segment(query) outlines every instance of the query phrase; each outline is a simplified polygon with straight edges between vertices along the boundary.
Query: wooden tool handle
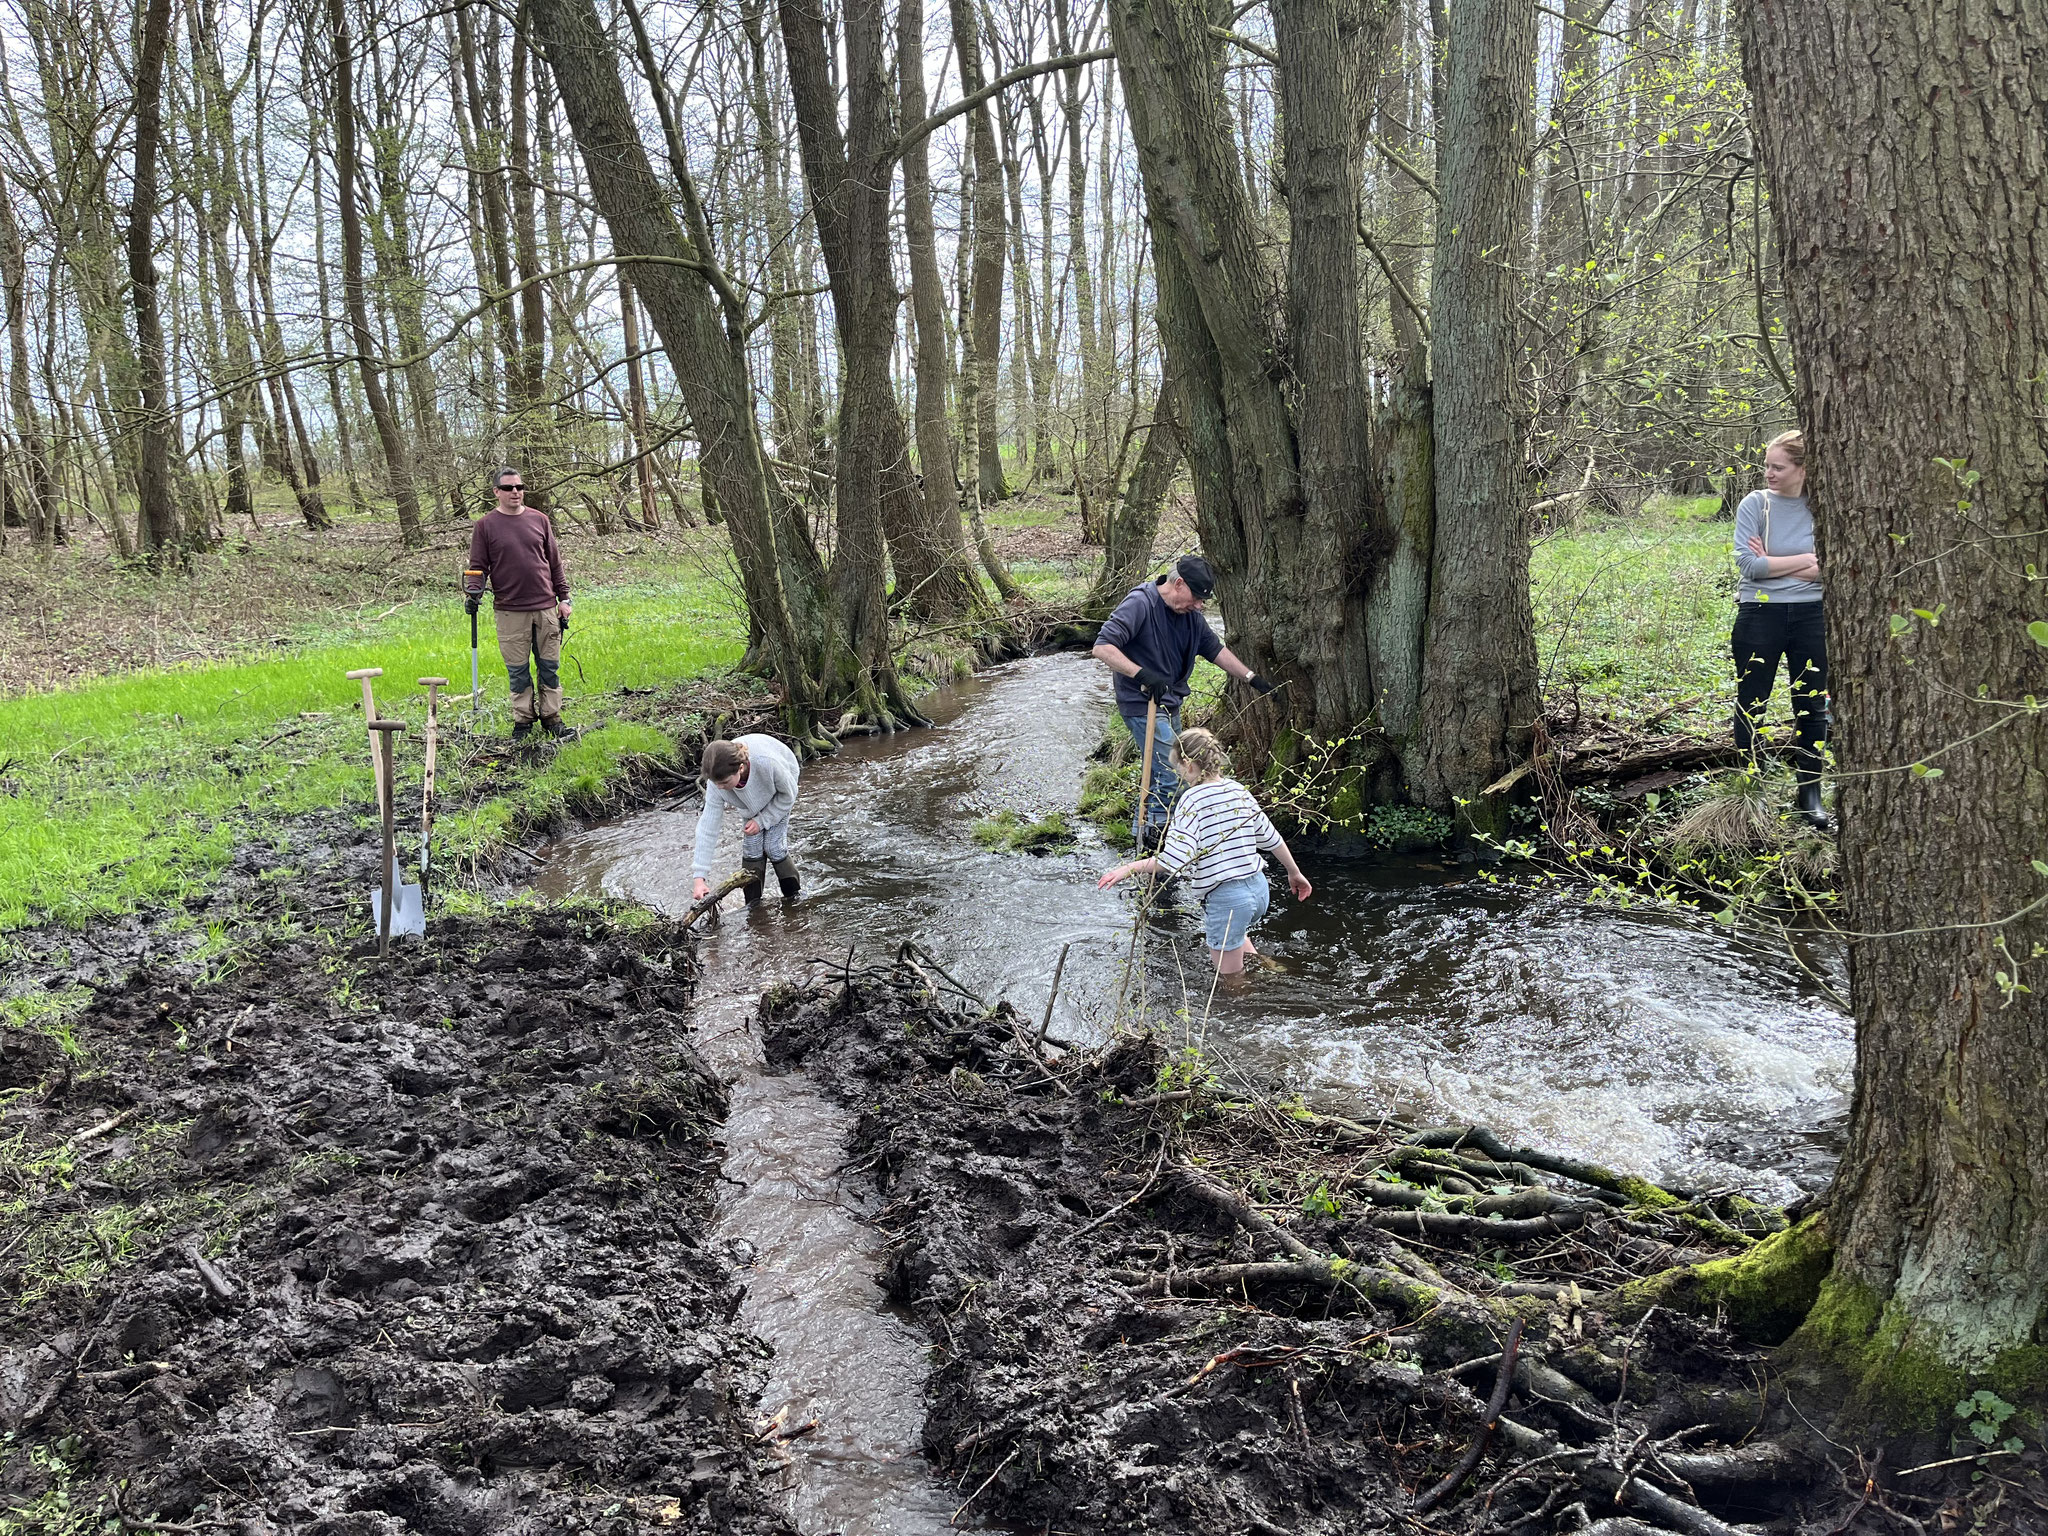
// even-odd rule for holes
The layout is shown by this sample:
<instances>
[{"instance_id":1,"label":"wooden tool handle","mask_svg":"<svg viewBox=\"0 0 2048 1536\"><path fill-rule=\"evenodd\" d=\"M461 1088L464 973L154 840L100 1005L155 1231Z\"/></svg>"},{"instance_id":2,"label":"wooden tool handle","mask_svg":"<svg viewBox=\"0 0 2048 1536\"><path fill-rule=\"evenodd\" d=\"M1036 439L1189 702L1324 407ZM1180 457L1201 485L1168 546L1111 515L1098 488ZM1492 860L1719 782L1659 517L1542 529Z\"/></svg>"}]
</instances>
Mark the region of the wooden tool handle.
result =
<instances>
[{"instance_id":1,"label":"wooden tool handle","mask_svg":"<svg viewBox=\"0 0 2048 1536\"><path fill-rule=\"evenodd\" d=\"M360 680L384 676L382 668L365 668L347 671L344 676L350 680Z\"/></svg>"}]
</instances>

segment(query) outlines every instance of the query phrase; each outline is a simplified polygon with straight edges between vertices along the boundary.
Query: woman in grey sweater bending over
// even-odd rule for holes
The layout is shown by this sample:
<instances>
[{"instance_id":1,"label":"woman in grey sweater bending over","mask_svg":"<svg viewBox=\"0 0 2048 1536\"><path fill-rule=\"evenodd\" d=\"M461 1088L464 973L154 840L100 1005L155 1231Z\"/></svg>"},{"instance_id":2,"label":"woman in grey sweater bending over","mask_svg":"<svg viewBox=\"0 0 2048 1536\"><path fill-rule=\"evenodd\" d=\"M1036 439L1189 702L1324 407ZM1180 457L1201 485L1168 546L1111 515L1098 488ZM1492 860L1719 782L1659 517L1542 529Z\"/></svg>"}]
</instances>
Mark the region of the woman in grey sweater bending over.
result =
<instances>
[{"instance_id":1,"label":"woman in grey sweater bending over","mask_svg":"<svg viewBox=\"0 0 2048 1536\"><path fill-rule=\"evenodd\" d=\"M1805 443L1801 432L1786 432L1767 446L1764 469L1765 489L1746 495L1736 514L1734 553L1740 576L1731 645L1737 672L1738 706L1734 722L1735 744L1754 761L1758 729L1773 689L1781 656L1787 665L1798 739L1792 755L1798 811L1819 829L1830 825L1819 791L1823 747L1830 727L1823 593L1812 517L1805 493Z\"/></svg>"},{"instance_id":2,"label":"woman in grey sweater bending over","mask_svg":"<svg viewBox=\"0 0 2048 1536\"><path fill-rule=\"evenodd\" d=\"M1278 831L1244 785L1226 776L1229 759L1212 732L1195 727L1178 735L1171 750L1171 766L1184 785L1156 856L1117 866L1101 876L1097 887L1105 889L1136 873L1177 875L1189 893L1203 900L1206 943L1219 974L1241 973L1247 955L1255 953L1248 931L1268 910L1269 888L1261 854L1270 852L1286 870L1295 899L1306 902L1313 890Z\"/></svg>"},{"instance_id":3,"label":"woman in grey sweater bending over","mask_svg":"<svg viewBox=\"0 0 2048 1536\"><path fill-rule=\"evenodd\" d=\"M800 889L799 873L787 847L791 814L798 792L800 767L793 751L769 735L747 734L730 741L713 741L706 746L701 764L705 806L698 823L693 858L693 897L699 901L710 894L709 881L727 807L735 808L743 815L742 868L750 878L742 891L750 904L761 897L767 863L773 860L784 900L795 899Z\"/></svg>"}]
</instances>

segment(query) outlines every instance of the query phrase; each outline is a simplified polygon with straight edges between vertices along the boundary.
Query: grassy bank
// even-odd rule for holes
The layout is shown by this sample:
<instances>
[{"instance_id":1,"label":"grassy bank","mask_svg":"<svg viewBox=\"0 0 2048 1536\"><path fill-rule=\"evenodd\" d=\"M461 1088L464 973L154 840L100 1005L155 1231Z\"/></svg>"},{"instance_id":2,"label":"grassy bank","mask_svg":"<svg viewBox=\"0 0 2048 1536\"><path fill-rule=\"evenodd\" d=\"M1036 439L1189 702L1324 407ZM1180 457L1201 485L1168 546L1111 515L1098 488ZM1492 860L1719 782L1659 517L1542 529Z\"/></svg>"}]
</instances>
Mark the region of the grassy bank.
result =
<instances>
[{"instance_id":1,"label":"grassy bank","mask_svg":"<svg viewBox=\"0 0 2048 1536\"><path fill-rule=\"evenodd\" d=\"M415 678L442 674L459 694L469 686L468 626L458 599L445 597L365 618L334 617L283 656L138 673L0 701L0 739L9 743L0 808L0 932L50 918L72 925L136 908L169 904L224 866L237 845L268 822L342 805L369 816L374 806L359 687L343 676L349 669L379 665L378 712L409 724L397 745L401 799L417 798L426 694ZM563 664L568 719L591 721L624 689L651 690L730 666L744 646L744 625L712 572L687 564L665 581L582 589ZM482 633L483 709L473 716L465 701L444 713L438 791L452 809L441 823L443 856L460 859L557 803L598 791L630 754L667 752L668 737L645 723L612 722L540 757L502 793L479 795L476 786L506 757L507 683L485 614Z\"/></svg>"}]
</instances>

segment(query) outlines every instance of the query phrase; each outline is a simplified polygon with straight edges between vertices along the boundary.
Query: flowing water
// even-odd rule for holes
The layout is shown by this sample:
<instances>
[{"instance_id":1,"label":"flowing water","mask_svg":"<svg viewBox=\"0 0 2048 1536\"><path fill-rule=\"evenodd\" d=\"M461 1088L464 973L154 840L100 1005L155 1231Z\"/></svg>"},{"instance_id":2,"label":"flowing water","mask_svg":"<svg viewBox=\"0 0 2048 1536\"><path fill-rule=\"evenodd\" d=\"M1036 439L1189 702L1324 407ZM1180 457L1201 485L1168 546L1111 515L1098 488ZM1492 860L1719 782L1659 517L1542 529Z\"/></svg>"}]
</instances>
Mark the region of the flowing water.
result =
<instances>
[{"instance_id":1,"label":"flowing water","mask_svg":"<svg viewBox=\"0 0 2048 1536\"><path fill-rule=\"evenodd\" d=\"M1128 889L1098 894L1093 875L1117 858L1086 830L1076 852L1043 858L982 850L969 835L974 820L1004 806L1031 817L1071 806L1110 703L1107 674L1086 656L1021 661L943 690L925 704L936 728L858 743L806 769L793 826L805 897L729 915L707 940L700 1032L735 1085L726 1174L737 1183L719 1226L758 1252L747 1319L778 1351L769 1407L821 1427L791 1445L802 1528L874 1536L944 1531L957 1498L932 1487L918 1449L923 1349L912 1329L884 1310L873 1278L885 1246L839 1180L847 1118L798 1077L766 1077L747 1021L751 1001L770 980L914 939L965 985L1039 1017L1062 945L1071 946L1052 1021L1056 1036L1100 1038L1118 1003L1137 989L1231 1072L1285 1081L1340 1113L1486 1123L1504 1136L1680 1184L1739 1188L1779 1202L1824 1182L1836 1153L1851 1062L1850 1024L1791 963L1746 954L1710 923L1685 916L1594 907L1570 893L1488 883L1466 867L1304 859L1316 893L1306 906L1278 893L1257 943L1279 965L1213 996L1196 913L1171 908L1145 922L1138 978L1125 981L1136 904ZM688 906L695 804L581 832L554 845L537 885L549 895L620 894L671 912Z\"/></svg>"}]
</instances>

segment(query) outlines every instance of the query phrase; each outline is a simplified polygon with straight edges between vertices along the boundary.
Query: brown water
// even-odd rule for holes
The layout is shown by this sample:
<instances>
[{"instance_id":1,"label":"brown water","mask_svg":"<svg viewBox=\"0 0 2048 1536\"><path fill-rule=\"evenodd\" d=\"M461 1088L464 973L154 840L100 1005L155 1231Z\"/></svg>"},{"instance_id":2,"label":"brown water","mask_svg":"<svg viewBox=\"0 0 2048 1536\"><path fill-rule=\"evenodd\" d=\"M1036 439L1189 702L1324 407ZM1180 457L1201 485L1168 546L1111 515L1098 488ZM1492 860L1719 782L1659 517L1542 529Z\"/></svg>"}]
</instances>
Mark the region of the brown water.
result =
<instances>
[{"instance_id":1,"label":"brown water","mask_svg":"<svg viewBox=\"0 0 2048 1536\"><path fill-rule=\"evenodd\" d=\"M1711 924L1688 916L1593 907L1572 894L1484 883L1467 870L1421 862L1394 866L1303 858L1317 892L1305 907L1278 893L1257 942L1283 969L1253 975L1240 992L1212 994L1197 914L1172 908L1146 922L1136 986L1157 1018L1204 1041L1224 1072L1281 1080L1344 1112L1486 1122L1504 1136L1679 1183L1740 1188L1777 1201L1823 1182L1834 1160L1851 1061L1850 1024L1790 964L1747 955ZM792 841L807 882L803 900L785 910L776 898L726 920L704 945L706 1016L720 1068L736 1077L726 1173L739 1187L720 1215L721 1230L757 1250L748 1322L779 1351L771 1411L788 1401L792 1425L818 1416L821 1430L791 1445L798 1515L805 1531L877 1536L941 1531L964 1494L934 1488L918 1452L922 1340L884 1310L873 1278L884 1244L839 1180L846 1120L800 1077L766 1078L746 1022L753 997L773 978L915 938L964 984L1038 1017L1061 945L1071 946L1052 1025L1057 1035L1100 1038L1117 1008L1136 907L1127 891L1097 893L1093 875L1117 858L1087 830L1075 853L1045 858L991 853L971 841L972 822L1005 805L1030 816L1069 809L1110 704L1106 673L1086 657L1053 655L1003 666L926 701L936 727L855 744L805 770ZM537 885L549 895L612 893L678 912L688 904L695 804L581 832L553 846ZM718 868L737 863L735 827Z\"/></svg>"}]
</instances>

